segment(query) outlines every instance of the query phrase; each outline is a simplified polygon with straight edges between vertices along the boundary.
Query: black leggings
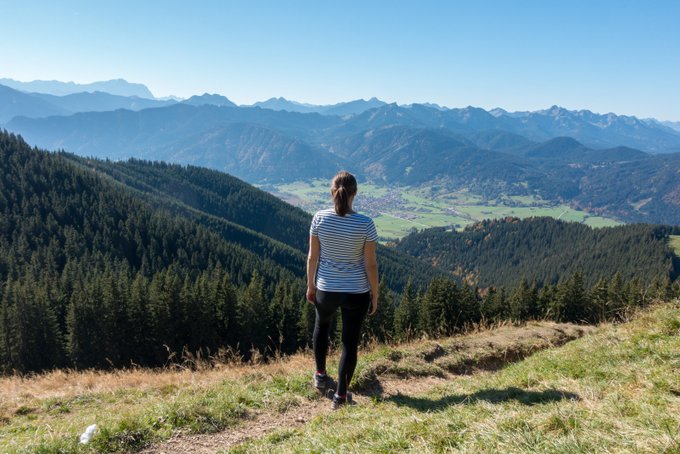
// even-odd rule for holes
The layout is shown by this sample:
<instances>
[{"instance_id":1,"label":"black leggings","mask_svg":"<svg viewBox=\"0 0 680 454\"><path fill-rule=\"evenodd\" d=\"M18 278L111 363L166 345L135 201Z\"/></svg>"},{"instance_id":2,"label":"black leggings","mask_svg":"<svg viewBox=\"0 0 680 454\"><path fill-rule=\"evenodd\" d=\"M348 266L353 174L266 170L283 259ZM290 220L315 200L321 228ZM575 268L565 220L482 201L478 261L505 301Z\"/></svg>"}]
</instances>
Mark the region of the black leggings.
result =
<instances>
[{"instance_id":1,"label":"black leggings","mask_svg":"<svg viewBox=\"0 0 680 454\"><path fill-rule=\"evenodd\" d=\"M316 316L315 327L313 337L313 344L317 371L324 371L326 367L326 359L328 347L330 322L338 307L341 307L342 321L342 353L339 365L337 394L343 396L346 392L355 370L362 323L368 311L371 301L369 292L364 293L326 292L317 289L315 298Z\"/></svg>"}]
</instances>

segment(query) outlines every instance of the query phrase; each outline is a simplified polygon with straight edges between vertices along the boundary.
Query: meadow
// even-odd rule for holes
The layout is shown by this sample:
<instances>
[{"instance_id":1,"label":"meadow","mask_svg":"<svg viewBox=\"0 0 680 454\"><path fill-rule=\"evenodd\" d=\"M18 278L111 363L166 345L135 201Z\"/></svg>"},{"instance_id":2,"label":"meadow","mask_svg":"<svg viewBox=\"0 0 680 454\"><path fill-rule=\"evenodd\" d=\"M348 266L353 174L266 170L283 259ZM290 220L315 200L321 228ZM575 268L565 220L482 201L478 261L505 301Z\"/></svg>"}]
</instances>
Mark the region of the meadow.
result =
<instances>
[{"instance_id":1,"label":"meadow","mask_svg":"<svg viewBox=\"0 0 680 454\"><path fill-rule=\"evenodd\" d=\"M617 226L620 222L606 217L594 216L584 211L574 209L564 204L554 204L535 196L505 196L489 200L465 190L451 192L435 186L411 187L388 187L370 183L361 183L355 203L357 210L370 216L374 219L382 241L401 238L414 229L419 230L430 227L449 227L459 230L472 223L486 219L509 217L525 218L539 216L547 216L567 221L584 223L593 227ZM282 199L311 213L319 209L328 207L330 203L329 187L327 180L310 180L284 184L262 186L262 188Z\"/></svg>"},{"instance_id":2,"label":"meadow","mask_svg":"<svg viewBox=\"0 0 680 454\"><path fill-rule=\"evenodd\" d=\"M674 250L676 255L680 256L680 235L670 235L669 238L669 246Z\"/></svg>"},{"instance_id":3,"label":"meadow","mask_svg":"<svg viewBox=\"0 0 680 454\"><path fill-rule=\"evenodd\" d=\"M680 452L680 314L677 301L645 308L626 323L593 327L535 321L521 326L504 325L436 341L422 340L400 345L375 345L362 352L354 386L357 404L332 413L327 401L311 388L309 371L313 360L308 352L262 364L251 365L195 363L174 370L58 371L33 376L0 378L0 452L111 452L128 451L161 452L437 452L448 451L483 452ZM93 422L99 426L89 445L78 444L78 435Z\"/></svg>"}]
</instances>

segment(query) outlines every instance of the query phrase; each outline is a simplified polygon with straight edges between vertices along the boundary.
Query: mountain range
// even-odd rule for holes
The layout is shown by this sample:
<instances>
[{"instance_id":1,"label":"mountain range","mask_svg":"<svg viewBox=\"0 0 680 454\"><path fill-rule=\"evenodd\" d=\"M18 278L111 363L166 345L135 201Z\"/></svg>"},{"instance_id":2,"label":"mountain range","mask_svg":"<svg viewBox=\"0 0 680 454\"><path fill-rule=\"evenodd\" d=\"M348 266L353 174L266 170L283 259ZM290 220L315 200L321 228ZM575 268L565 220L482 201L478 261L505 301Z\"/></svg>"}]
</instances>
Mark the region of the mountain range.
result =
<instances>
[{"instance_id":1,"label":"mountain range","mask_svg":"<svg viewBox=\"0 0 680 454\"><path fill-rule=\"evenodd\" d=\"M150 99L155 99L152 93L144 84L136 83L131 83L123 79L116 79L105 81L101 81L85 84L81 84L70 82L38 80L27 82L18 81L8 78L0 78L0 84L9 87L22 91L56 95L61 96L78 93L89 92L104 92L115 95L129 97L136 97Z\"/></svg>"},{"instance_id":2,"label":"mountain range","mask_svg":"<svg viewBox=\"0 0 680 454\"><path fill-rule=\"evenodd\" d=\"M195 96L181 102L124 97L103 93L85 93L63 96L27 93L0 86L0 113L5 129L22 135L29 143L48 149L61 149L81 155L118 160L130 157L204 166L230 173L252 183L288 182L312 178L328 178L341 168L355 172L362 179L385 185L424 186L435 184L452 190L465 189L490 199L503 195L530 195L626 221L680 224L680 132L658 122L613 114L599 115L586 110L570 111L556 106L536 112L511 112L470 107L449 109L434 105L407 105L387 104L374 98L329 106L316 106L275 98L253 106L239 106L217 93Z\"/></svg>"}]
</instances>

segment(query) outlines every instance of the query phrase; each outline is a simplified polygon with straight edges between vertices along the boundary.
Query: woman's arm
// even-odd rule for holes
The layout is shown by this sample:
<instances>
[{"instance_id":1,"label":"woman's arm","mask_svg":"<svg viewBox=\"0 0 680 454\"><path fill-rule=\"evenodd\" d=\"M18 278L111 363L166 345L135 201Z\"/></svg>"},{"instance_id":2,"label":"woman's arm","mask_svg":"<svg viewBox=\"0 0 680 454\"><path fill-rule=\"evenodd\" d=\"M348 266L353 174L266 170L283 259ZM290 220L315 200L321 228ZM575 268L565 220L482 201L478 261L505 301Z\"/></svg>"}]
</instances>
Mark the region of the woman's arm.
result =
<instances>
[{"instance_id":1,"label":"woman's arm","mask_svg":"<svg viewBox=\"0 0 680 454\"><path fill-rule=\"evenodd\" d=\"M307 289L306 298L310 304L314 304L316 289L315 282L317 270L320 251L320 247L319 238L316 236L310 235L309 244L309 251L307 259Z\"/></svg>"},{"instance_id":2,"label":"woman's arm","mask_svg":"<svg viewBox=\"0 0 680 454\"><path fill-rule=\"evenodd\" d=\"M374 314L377 310L378 300L378 290L379 286L378 275L378 270L376 252L377 243L374 241L367 241L364 246L364 256L365 268L371 291L372 303L370 315Z\"/></svg>"}]
</instances>

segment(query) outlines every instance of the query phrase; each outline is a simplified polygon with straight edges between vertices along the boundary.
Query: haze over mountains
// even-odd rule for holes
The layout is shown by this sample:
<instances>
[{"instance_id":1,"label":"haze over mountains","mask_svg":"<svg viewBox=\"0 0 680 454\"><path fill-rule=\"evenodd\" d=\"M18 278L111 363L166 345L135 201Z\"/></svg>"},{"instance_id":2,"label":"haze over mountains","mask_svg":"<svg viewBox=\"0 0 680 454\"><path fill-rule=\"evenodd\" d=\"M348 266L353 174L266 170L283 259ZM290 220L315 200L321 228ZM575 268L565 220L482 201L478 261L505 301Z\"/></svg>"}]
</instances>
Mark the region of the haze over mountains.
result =
<instances>
[{"instance_id":1,"label":"haze over mountains","mask_svg":"<svg viewBox=\"0 0 680 454\"><path fill-rule=\"evenodd\" d=\"M502 109L452 108L421 104L402 106L373 98L326 106L303 104L277 97L251 106L238 106L223 95L206 94L178 101L85 92L62 96L24 92L0 85L0 126L23 136L31 144L48 149L63 149L77 154L118 160L131 157L205 166L233 174L252 183L273 183L328 177L343 167L358 174L363 179L386 185L439 186L453 190L464 188L490 199L504 194L537 196L622 220L680 224L680 133L662 122L612 114L601 115L586 110L572 111L557 106L534 112L508 112ZM35 89L46 86L28 83L20 87Z\"/></svg>"},{"instance_id":2,"label":"haze over mountains","mask_svg":"<svg viewBox=\"0 0 680 454\"><path fill-rule=\"evenodd\" d=\"M18 81L8 78L0 78L0 84L20 91L50 94L58 96L87 92L104 92L115 95L131 97L137 97L151 99L155 99L150 90L143 84L135 83L131 83L123 79L117 79L95 82L87 84L78 84L73 82L69 82L38 80L27 82Z\"/></svg>"}]
</instances>

